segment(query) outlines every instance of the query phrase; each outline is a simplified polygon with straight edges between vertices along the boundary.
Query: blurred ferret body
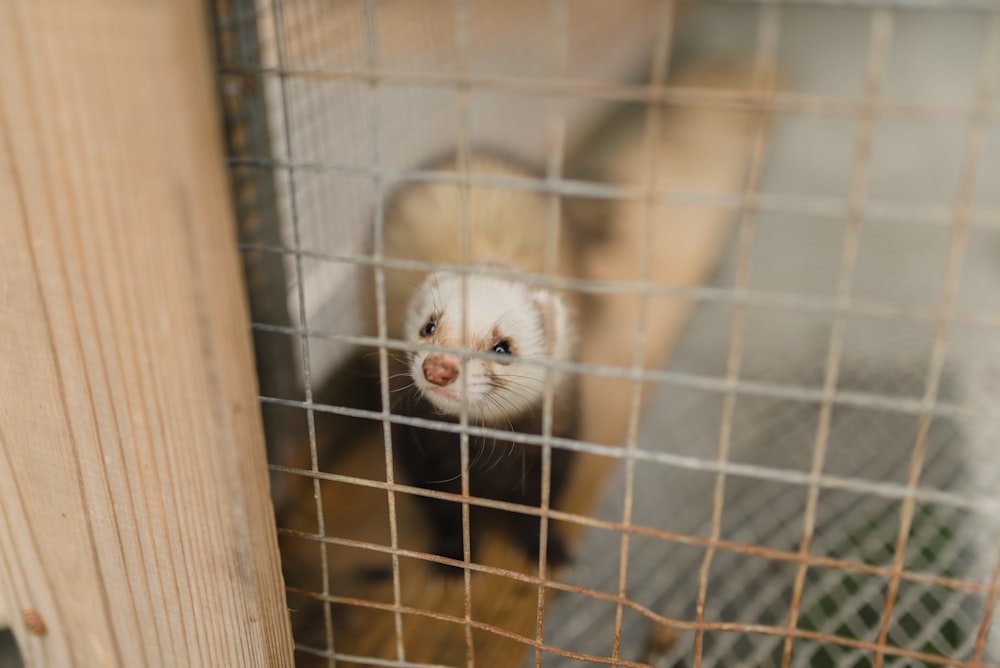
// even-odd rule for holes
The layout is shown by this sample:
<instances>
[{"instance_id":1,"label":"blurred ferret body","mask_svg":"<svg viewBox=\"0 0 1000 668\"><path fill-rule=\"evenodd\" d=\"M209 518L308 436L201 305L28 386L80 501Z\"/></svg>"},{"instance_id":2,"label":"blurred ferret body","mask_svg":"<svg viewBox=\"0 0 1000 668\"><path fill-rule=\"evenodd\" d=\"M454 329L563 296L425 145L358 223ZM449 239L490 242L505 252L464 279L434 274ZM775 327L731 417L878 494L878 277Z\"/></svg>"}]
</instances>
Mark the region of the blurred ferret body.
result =
<instances>
[{"instance_id":1,"label":"blurred ferret body","mask_svg":"<svg viewBox=\"0 0 1000 668\"><path fill-rule=\"evenodd\" d=\"M524 274L546 274L548 248L557 242L556 274L572 275L573 254L568 241L550 238L550 204L548 196L512 186L474 183L466 186L455 183L424 183L407 186L391 204L384 225L385 257L452 266L431 271L386 270L387 319L391 336L420 346L396 366L392 385L393 413L446 423L443 430L395 423L392 430L394 455L412 485L460 495L463 476L458 426L464 413L469 425L511 433L512 437L469 435L469 492L473 496L537 507L542 503L542 445L518 442L514 434L542 435L546 392L553 392L551 434L556 437L574 437L577 423L577 385L564 371L546 368L540 361L568 362L576 359L575 315L562 293L524 281ZM461 503L421 496L433 533L433 552L461 561L464 554ZM505 514L514 538L532 562L539 558L539 517L518 513ZM526 179L531 175L497 158L472 158L467 169L475 178ZM571 452L554 447L551 454L550 502L557 501L571 463ZM566 562L569 555L558 531L548 530L547 557L552 566ZM483 521L482 509L470 505L470 524ZM459 174L455 163L446 163L440 170ZM559 237L564 237L565 221L559 220Z\"/></svg>"}]
</instances>

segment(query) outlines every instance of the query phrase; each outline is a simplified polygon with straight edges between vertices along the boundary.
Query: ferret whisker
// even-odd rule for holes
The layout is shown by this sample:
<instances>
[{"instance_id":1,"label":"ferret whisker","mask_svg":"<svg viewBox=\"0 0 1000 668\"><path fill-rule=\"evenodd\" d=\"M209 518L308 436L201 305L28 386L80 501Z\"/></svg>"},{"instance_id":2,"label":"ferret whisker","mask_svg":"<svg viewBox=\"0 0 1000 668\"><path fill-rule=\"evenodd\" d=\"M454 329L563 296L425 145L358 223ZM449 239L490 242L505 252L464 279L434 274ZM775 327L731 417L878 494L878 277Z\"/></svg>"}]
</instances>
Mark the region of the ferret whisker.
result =
<instances>
[{"instance_id":1,"label":"ferret whisker","mask_svg":"<svg viewBox=\"0 0 1000 668\"><path fill-rule=\"evenodd\" d=\"M483 457L485 448L484 449L485 439L483 438L476 438L470 437L470 446L474 441L478 447L476 449L476 454L470 463L470 470L476 467ZM484 426L481 423L480 426Z\"/></svg>"},{"instance_id":2,"label":"ferret whisker","mask_svg":"<svg viewBox=\"0 0 1000 668\"><path fill-rule=\"evenodd\" d=\"M477 447L474 457L470 460L469 465L470 471L476 468L477 464L481 459L483 455L483 448L480 444L480 447Z\"/></svg>"},{"instance_id":3,"label":"ferret whisker","mask_svg":"<svg viewBox=\"0 0 1000 668\"><path fill-rule=\"evenodd\" d=\"M440 295L439 294L437 282L435 281L433 287L429 286L425 289L423 286L427 282L422 280L421 284L416 287L417 291L424 295L424 296L431 304L435 312L441 312L441 307L439 299Z\"/></svg>"},{"instance_id":4,"label":"ferret whisker","mask_svg":"<svg viewBox=\"0 0 1000 668\"><path fill-rule=\"evenodd\" d=\"M491 399L491 406L493 406L499 414L499 418L502 420L509 420L517 417L522 411L516 410L517 406L508 398L497 395Z\"/></svg>"},{"instance_id":5,"label":"ferret whisker","mask_svg":"<svg viewBox=\"0 0 1000 668\"><path fill-rule=\"evenodd\" d=\"M515 391L518 388L504 387L498 387L496 392L492 393L492 398L498 403L502 402L509 408L512 415L518 413L517 409L517 405L514 400L516 398L522 398L522 396Z\"/></svg>"},{"instance_id":6,"label":"ferret whisker","mask_svg":"<svg viewBox=\"0 0 1000 668\"><path fill-rule=\"evenodd\" d=\"M508 373L501 376L495 377L498 379L521 379L533 381L541 384L545 382L544 378L539 378L527 375L519 374L510 374Z\"/></svg>"},{"instance_id":7,"label":"ferret whisker","mask_svg":"<svg viewBox=\"0 0 1000 668\"><path fill-rule=\"evenodd\" d=\"M494 457L496 444L494 439L493 447L491 450L490 457L487 461L485 466L478 472L481 474L487 474L497 468L500 464L502 460L502 457Z\"/></svg>"},{"instance_id":8,"label":"ferret whisker","mask_svg":"<svg viewBox=\"0 0 1000 668\"><path fill-rule=\"evenodd\" d=\"M485 473L492 469L494 465L489 465L495 452L497 439L495 437L489 440L489 454L486 458L486 468L481 472ZM479 447L475 461L470 464L470 470L480 462L485 454L485 447ZM485 446L485 442L481 445Z\"/></svg>"},{"instance_id":9,"label":"ferret whisker","mask_svg":"<svg viewBox=\"0 0 1000 668\"><path fill-rule=\"evenodd\" d=\"M462 475L462 472L460 472L452 477L435 480L427 480L423 482L433 484L441 484L455 481L461 479Z\"/></svg>"},{"instance_id":10,"label":"ferret whisker","mask_svg":"<svg viewBox=\"0 0 1000 668\"><path fill-rule=\"evenodd\" d=\"M418 290L424 295L431 304L435 312L441 312L441 305L439 299L440 296L436 289L432 292L423 288L422 286L418 286Z\"/></svg>"},{"instance_id":11,"label":"ferret whisker","mask_svg":"<svg viewBox=\"0 0 1000 668\"><path fill-rule=\"evenodd\" d=\"M488 399L498 410L502 414L502 418L507 421L511 431L515 431L510 421L516 416L515 406L511 400L496 393L493 394L487 395Z\"/></svg>"},{"instance_id":12,"label":"ferret whisker","mask_svg":"<svg viewBox=\"0 0 1000 668\"><path fill-rule=\"evenodd\" d=\"M426 453L426 450L420 438L417 430L412 428L408 430L412 436L418 450L422 453Z\"/></svg>"},{"instance_id":13,"label":"ferret whisker","mask_svg":"<svg viewBox=\"0 0 1000 668\"><path fill-rule=\"evenodd\" d=\"M499 466L504 457L504 455L495 458L497 439L493 437L490 449L490 455L486 462L488 466L480 473L484 474L488 473ZM515 431L509 418L507 421L508 427L511 432Z\"/></svg>"},{"instance_id":14,"label":"ferret whisker","mask_svg":"<svg viewBox=\"0 0 1000 668\"><path fill-rule=\"evenodd\" d=\"M530 385L519 379L508 379L503 381L497 381L493 387L518 393L522 396L528 396L536 394L541 397L541 387Z\"/></svg>"}]
</instances>

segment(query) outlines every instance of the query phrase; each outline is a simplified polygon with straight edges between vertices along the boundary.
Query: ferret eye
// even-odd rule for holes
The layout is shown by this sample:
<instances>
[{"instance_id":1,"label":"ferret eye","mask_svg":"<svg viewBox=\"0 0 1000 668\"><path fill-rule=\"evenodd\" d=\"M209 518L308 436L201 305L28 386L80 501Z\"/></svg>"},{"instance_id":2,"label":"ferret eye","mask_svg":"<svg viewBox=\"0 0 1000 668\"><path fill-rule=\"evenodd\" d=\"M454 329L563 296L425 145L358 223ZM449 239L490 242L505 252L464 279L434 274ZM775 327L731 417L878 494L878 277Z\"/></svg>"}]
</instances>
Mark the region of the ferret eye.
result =
<instances>
[{"instance_id":1,"label":"ferret eye","mask_svg":"<svg viewBox=\"0 0 1000 668\"><path fill-rule=\"evenodd\" d=\"M496 354L503 354L507 355L511 354L511 350L509 340L503 339L496 343L491 351Z\"/></svg>"},{"instance_id":2,"label":"ferret eye","mask_svg":"<svg viewBox=\"0 0 1000 668\"><path fill-rule=\"evenodd\" d=\"M436 320L432 317L427 321L419 331L419 335L422 337L427 337L432 335L436 330Z\"/></svg>"}]
</instances>

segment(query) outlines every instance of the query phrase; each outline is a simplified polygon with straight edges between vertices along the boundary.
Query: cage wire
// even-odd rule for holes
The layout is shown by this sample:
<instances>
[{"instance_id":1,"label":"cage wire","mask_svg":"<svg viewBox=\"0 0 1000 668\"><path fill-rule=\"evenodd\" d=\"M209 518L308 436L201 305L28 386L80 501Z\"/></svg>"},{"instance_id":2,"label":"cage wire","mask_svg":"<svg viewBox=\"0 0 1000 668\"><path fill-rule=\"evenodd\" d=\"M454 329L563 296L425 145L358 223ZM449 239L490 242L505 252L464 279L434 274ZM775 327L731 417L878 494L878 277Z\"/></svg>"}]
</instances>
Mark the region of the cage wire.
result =
<instances>
[{"instance_id":1,"label":"cage wire","mask_svg":"<svg viewBox=\"0 0 1000 668\"><path fill-rule=\"evenodd\" d=\"M260 373L272 465L313 477L317 538L327 538L318 476L325 469L315 421L323 412L357 416L388 425L392 416L316 399L314 385L356 345L384 347L385 330L366 332L361 316L367 278L380 259L368 247L385 199L401 182L447 178L418 167L443 150L487 144L546 167L536 190L611 200L639 199L642 194L562 177L563 150L579 143L616 104L745 106L741 95L703 95L633 78L636 71L664 71L655 54L777 66L775 88L759 103L768 114L741 193L668 193L732 210L738 224L712 285L672 291L696 304L682 341L663 370L643 370L637 378L655 383L625 449L575 445L622 460L559 595L553 599L525 665L565 666L630 660L658 666L1000 666L997 600L1000 569L1000 344L1000 7L992 0L699 0L673 25L657 20L659 1L515 3L499 14L485 2L320 2L316 0L215 0L220 76ZM325 544L317 589L325 643L316 654L374 665L415 665L404 660L392 469L387 465L393 560L396 661L337 655ZM307 459L292 465L282 433L309 443ZM669 648L654 643L661 626L681 634Z\"/></svg>"}]
</instances>

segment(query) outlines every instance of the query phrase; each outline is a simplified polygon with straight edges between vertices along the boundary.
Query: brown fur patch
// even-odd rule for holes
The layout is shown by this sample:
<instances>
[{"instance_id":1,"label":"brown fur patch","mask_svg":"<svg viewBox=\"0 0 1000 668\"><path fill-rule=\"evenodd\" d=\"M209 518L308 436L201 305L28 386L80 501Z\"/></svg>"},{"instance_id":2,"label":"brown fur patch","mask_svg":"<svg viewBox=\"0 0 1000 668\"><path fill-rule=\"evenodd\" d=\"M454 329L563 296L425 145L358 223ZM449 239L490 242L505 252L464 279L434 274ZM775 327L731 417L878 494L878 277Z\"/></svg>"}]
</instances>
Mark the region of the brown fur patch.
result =
<instances>
[{"instance_id":1,"label":"brown fur patch","mask_svg":"<svg viewBox=\"0 0 1000 668\"><path fill-rule=\"evenodd\" d=\"M494 346L502 340L506 340L509 346L511 355L516 356L518 352L515 341L504 335L498 326L494 325L491 331L491 339L485 343L484 351L491 352Z\"/></svg>"},{"instance_id":2,"label":"brown fur patch","mask_svg":"<svg viewBox=\"0 0 1000 668\"><path fill-rule=\"evenodd\" d=\"M439 322L437 330L431 338L432 342L437 345L458 349L462 348L463 341L459 331L459 327L442 326ZM487 352L491 351L494 343L499 339L495 338L497 330L496 326L489 335L475 337L471 337L467 344L467 349L471 351Z\"/></svg>"}]
</instances>

